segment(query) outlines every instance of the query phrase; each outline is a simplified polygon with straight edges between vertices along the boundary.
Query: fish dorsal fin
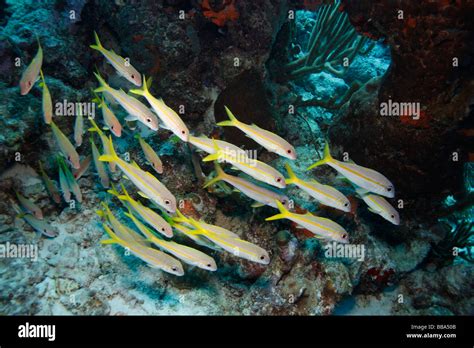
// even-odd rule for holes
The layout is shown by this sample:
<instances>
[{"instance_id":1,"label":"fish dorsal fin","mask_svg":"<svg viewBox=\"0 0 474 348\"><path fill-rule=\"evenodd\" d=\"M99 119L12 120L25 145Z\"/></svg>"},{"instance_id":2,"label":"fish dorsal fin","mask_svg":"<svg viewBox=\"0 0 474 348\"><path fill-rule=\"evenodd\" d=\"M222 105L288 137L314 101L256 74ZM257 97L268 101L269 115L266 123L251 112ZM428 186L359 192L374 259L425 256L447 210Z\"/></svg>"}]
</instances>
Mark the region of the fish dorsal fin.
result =
<instances>
[{"instance_id":1,"label":"fish dorsal fin","mask_svg":"<svg viewBox=\"0 0 474 348\"><path fill-rule=\"evenodd\" d=\"M138 191L138 194L142 197L148 199L149 199L149 197L141 191Z\"/></svg>"}]
</instances>

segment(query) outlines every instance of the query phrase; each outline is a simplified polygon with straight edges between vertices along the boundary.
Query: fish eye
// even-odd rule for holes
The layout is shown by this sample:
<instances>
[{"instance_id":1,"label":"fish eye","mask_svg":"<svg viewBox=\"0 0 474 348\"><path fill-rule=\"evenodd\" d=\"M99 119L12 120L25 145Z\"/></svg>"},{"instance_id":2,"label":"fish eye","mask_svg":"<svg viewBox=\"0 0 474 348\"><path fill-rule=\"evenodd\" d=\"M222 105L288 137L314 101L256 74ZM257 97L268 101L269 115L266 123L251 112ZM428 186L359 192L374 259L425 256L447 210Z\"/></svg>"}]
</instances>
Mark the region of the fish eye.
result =
<instances>
[{"instance_id":1,"label":"fish eye","mask_svg":"<svg viewBox=\"0 0 474 348\"><path fill-rule=\"evenodd\" d=\"M291 148L290 150L289 148L287 151L288 154L291 154L292 152Z\"/></svg>"},{"instance_id":2,"label":"fish eye","mask_svg":"<svg viewBox=\"0 0 474 348\"><path fill-rule=\"evenodd\" d=\"M282 179L280 178L276 178L276 182L279 182L277 183L281 182Z\"/></svg>"},{"instance_id":3,"label":"fish eye","mask_svg":"<svg viewBox=\"0 0 474 348\"><path fill-rule=\"evenodd\" d=\"M161 230L162 231L164 232L165 230L164 226Z\"/></svg>"},{"instance_id":4,"label":"fish eye","mask_svg":"<svg viewBox=\"0 0 474 348\"><path fill-rule=\"evenodd\" d=\"M132 74L131 77L133 80L135 78L134 74Z\"/></svg>"},{"instance_id":5,"label":"fish eye","mask_svg":"<svg viewBox=\"0 0 474 348\"><path fill-rule=\"evenodd\" d=\"M387 186L387 191L390 192L392 191L392 187L390 185L388 188Z\"/></svg>"},{"instance_id":6,"label":"fish eye","mask_svg":"<svg viewBox=\"0 0 474 348\"><path fill-rule=\"evenodd\" d=\"M286 200L282 200L281 202L283 205L286 204Z\"/></svg>"},{"instance_id":7,"label":"fish eye","mask_svg":"<svg viewBox=\"0 0 474 348\"><path fill-rule=\"evenodd\" d=\"M169 200L165 200L165 204L168 205L171 203Z\"/></svg>"},{"instance_id":8,"label":"fish eye","mask_svg":"<svg viewBox=\"0 0 474 348\"><path fill-rule=\"evenodd\" d=\"M172 271L177 271L177 268L176 267L172 267Z\"/></svg>"},{"instance_id":9,"label":"fish eye","mask_svg":"<svg viewBox=\"0 0 474 348\"><path fill-rule=\"evenodd\" d=\"M349 203L345 203L344 206L347 207L349 206Z\"/></svg>"},{"instance_id":10,"label":"fish eye","mask_svg":"<svg viewBox=\"0 0 474 348\"><path fill-rule=\"evenodd\" d=\"M151 119L149 118L148 117L146 121L149 123L151 122Z\"/></svg>"},{"instance_id":11,"label":"fish eye","mask_svg":"<svg viewBox=\"0 0 474 348\"><path fill-rule=\"evenodd\" d=\"M261 257L260 255L260 260L264 260L265 258L265 257L263 254Z\"/></svg>"},{"instance_id":12,"label":"fish eye","mask_svg":"<svg viewBox=\"0 0 474 348\"><path fill-rule=\"evenodd\" d=\"M342 237L342 239L347 239L347 234L343 234Z\"/></svg>"},{"instance_id":13,"label":"fish eye","mask_svg":"<svg viewBox=\"0 0 474 348\"><path fill-rule=\"evenodd\" d=\"M187 131L183 130L181 132L183 135L187 133L185 132Z\"/></svg>"},{"instance_id":14,"label":"fish eye","mask_svg":"<svg viewBox=\"0 0 474 348\"><path fill-rule=\"evenodd\" d=\"M32 84L32 82L30 81L28 81L28 86L31 86Z\"/></svg>"},{"instance_id":15,"label":"fish eye","mask_svg":"<svg viewBox=\"0 0 474 348\"><path fill-rule=\"evenodd\" d=\"M395 218L395 216L393 215L391 215L391 218Z\"/></svg>"},{"instance_id":16,"label":"fish eye","mask_svg":"<svg viewBox=\"0 0 474 348\"><path fill-rule=\"evenodd\" d=\"M211 264L207 264L207 267L211 268Z\"/></svg>"}]
</instances>

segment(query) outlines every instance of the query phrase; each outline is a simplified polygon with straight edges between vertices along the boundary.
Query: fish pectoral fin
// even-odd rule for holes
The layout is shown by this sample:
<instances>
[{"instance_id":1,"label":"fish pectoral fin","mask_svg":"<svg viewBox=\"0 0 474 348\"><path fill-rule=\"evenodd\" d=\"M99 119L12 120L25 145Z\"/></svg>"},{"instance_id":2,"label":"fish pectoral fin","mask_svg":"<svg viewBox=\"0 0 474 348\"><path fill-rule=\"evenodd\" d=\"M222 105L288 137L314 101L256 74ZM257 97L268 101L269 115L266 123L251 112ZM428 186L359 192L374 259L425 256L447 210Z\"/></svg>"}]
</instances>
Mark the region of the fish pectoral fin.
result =
<instances>
[{"instance_id":1,"label":"fish pectoral fin","mask_svg":"<svg viewBox=\"0 0 474 348\"><path fill-rule=\"evenodd\" d=\"M253 208L257 208L265 206L265 204L258 202L256 202L252 204L251 207Z\"/></svg>"},{"instance_id":2,"label":"fish pectoral fin","mask_svg":"<svg viewBox=\"0 0 474 348\"><path fill-rule=\"evenodd\" d=\"M122 178L123 178L127 180L131 180L125 175L123 175Z\"/></svg>"},{"instance_id":3,"label":"fish pectoral fin","mask_svg":"<svg viewBox=\"0 0 474 348\"><path fill-rule=\"evenodd\" d=\"M125 121L130 121L128 122L136 121L137 119L137 117L132 115L129 115L125 117Z\"/></svg>"},{"instance_id":4,"label":"fish pectoral fin","mask_svg":"<svg viewBox=\"0 0 474 348\"><path fill-rule=\"evenodd\" d=\"M100 241L100 243L106 245L110 244L114 244L117 242L113 239L106 239L108 240L104 240Z\"/></svg>"},{"instance_id":5,"label":"fish pectoral fin","mask_svg":"<svg viewBox=\"0 0 474 348\"><path fill-rule=\"evenodd\" d=\"M233 189L232 192L238 193L242 192L241 191L237 189Z\"/></svg>"},{"instance_id":6,"label":"fish pectoral fin","mask_svg":"<svg viewBox=\"0 0 474 348\"><path fill-rule=\"evenodd\" d=\"M373 213L378 214L381 212L375 210L375 209L369 207L368 210Z\"/></svg>"},{"instance_id":7,"label":"fish pectoral fin","mask_svg":"<svg viewBox=\"0 0 474 348\"><path fill-rule=\"evenodd\" d=\"M147 195L140 191L138 191L138 194L144 198L149 199L150 199Z\"/></svg>"}]
</instances>

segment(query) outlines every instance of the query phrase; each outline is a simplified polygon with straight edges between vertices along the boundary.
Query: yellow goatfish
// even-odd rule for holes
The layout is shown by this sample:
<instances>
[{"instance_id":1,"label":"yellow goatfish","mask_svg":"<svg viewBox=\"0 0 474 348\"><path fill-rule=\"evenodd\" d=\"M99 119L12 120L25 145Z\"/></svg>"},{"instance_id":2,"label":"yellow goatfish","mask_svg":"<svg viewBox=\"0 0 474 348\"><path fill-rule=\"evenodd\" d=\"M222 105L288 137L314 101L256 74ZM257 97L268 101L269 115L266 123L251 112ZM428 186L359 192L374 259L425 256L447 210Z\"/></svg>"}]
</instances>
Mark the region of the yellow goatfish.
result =
<instances>
[{"instance_id":1,"label":"yellow goatfish","mask_svg":"<svg viewBox=\"0 0 474 348\"><path fill-rule=\"evenodd\" d=\"M238 156L244 158L248 157L246 151L233 144L220 140L216 139L212 139L204 136L197 137L190 135L189 138L189 142L200 150L209 153L207 154L212 154L216 153L216 149L214 145L214 141L217 144L218 148L223 149L227 153L234 156Z\"/></svg>"},{"instance_id":2,"label":"yellow goatfish","mask_svg":"<svg viewBox=\"0 0 474 348\"><path fill-rule=\"evenodd\" d=\"M74 130L74 138L76 146L78 147L82 145L84 129L84 123L83 119L82 108L79 108L79 111L76 116Z\"/></svg>"},{"instance_id":3,"label":"yellow goatfish","mask_svg":"<svg viewBox=\"0 0 474 348\"><path fill-rule=\"evenodd\" d=\"M152 107L155 112L164 124L166 128L173 132L177 136L182 140L187 143L189 135L189 130L182 120L175 111L166 105L162 99L156 99L149 91L145 77L142 89L133 89L129 91L135 94L144 96Z\"/></svg>"},{"instance_id":4,"label":"yellow goatfish","mask_svg":"<svg viewBox=\"0 0 474 348\"><path fill-rule=\"evenodd\" d=\"M271 132L261 128L254 124L250 125L244 123L238 120L229 109L225 106L226 112L230 120L228 120L217 123L218 126L234 126L241 130L249 137L264 147L269 151L292 160L295 160L297 156L294 147L281 137Z\"/></svg>"},{"instance_id":5,"label":"yellow goatfish","mask_svg":"<svg viewBox=\"0 0 474 348\"><path fill-rule=\"evenodd\" d=\"M141 169L137 164L130 164L119 158L114 149L112 139L113 138L109 137L108 150L109 154L100 156L99 161L114 162L122 171L134 184L140 191L139 192L142 196L149 199L169 212L173 214L176 210L176 199L172 193L156 178L150 173Z\"/></svg>"},{"instance_id":6,"label":"yellow goatfish","mask_svg":"<svg viewBox=\"0 0 474 348\"><path fill-rule=\"evenodd\" d=\"M226 162L232 164L236 168L244 172L255 179L280 188L286 188L285 180L282 174L272 167L263 162L246 157L244 158L230 154L224 150L218 147L217 143L214 143L216 150L216 152L207 156L203 159L204 162L217 160Z\"/></svg>"},{"instance_id":7,"label":"yellow goatfish","mask_svg":"<svg viewBox=\"0 0 474 348\"><path fill-rule=\"evenodd\" d=\"M43 114L44 120L46 124L50 124L51 121L53 116L53 111L51 95L49 89L46 84L44 76L42 71L40 68L40 73L42 80L41 84L39 85L43 87L42 98L42 104Z\"/></svg>"},{"instance_id":8,"label":"yellow goatfish","mask_svg":"<svg viewBox=\"0 0 474 348\"><path fill-rule=\"evenodd\" d=\"M225 173L216 160L215 164L216 176L205 184L204 187L205 188L221 180L225 181L247 196L258 202L253 204L252 207L259 207L264 205L268 205L277 208L275 201L276 200L280 201L284 206L288 207L289 203L289 198L286 196L257 185L242 178L230 175Z\"/></svg>"},{"instance_id":9,"label":"yellow goatfish","mask_svg":"<svg viewBox=\"0 0 474 348\"><path fill-rule=\"evenodd\" d=\"M34 84L38 79L39 74L42 66L43 58L43 51L40 43L37 37L38 45L38 51L37 53L29 65L23 73L20 82L20 91L21 95L27 95L32 88Z\"/></svg>"},{"instance_id":10,"label":"yellow goatfish","mask_svg":"<svg viewBox=\"0 0 474 348\"><path fill-rule=\"evenodd\" d=\"M198 221L201 227L202 227L209 231L218 235L224 236L232 238L240 238L238 235L222 227L206 223L204 221L200 220ZM178 216L171 218L176 222L185 223L191 226L194 226L191 218L188 218L183 215L179 210L176 211L177 215Z\"/></svg>"},{"instance_id":11,"label":"yellow goatfish","mask_svg":"<svg viewBox=\"0 0 474 348\"><path fill-rule=\"evenodd\" d=\"M141 134L136 134L136 136L135 136L139 141L141 147L146 159L150 163L157 173L162 174L163 172L163 167L161 159L159 157L153 149L140 135Z\"/></svg>"},{"instance_id":12,"label":"yellow goatfish","mask_svg":"<svg viewBox=\"0 0 474 348\"><path fill-rule=\"evenodd\" d=\"M395 190L393 185L386 177L374 170L360 166L354 163L349 163L338 161L331 156L328 143L326 143L324 150L324 157L306 169L309 170L320 165L327 164L337 171L343 176L356 185L366 190L389 198L393 198L395 194Z\"/></svg>"},{"instance_id":13,"label":"yellow goatfish","mask_svg":"<svg viewBox=\"0 0 474 348\"><path fill-rule=\"evenodd\" d=\"M108 141L107 137L102 131L91 117L89 117L89 121L92 123L93 127L88 129L89 132L97 132L101 140L103 148L104 153L108 155ZM110 170L113 174L116 170L116 164L110 161L109 166ZM99 170L97 166L96 165L97 170ZM108 185L106 186L102 185L105 187L108 187ZM99 174L100 176L100 171ZM102 180L102 175L101 178Z\"/></svg>"},{"instance_id":14,"label":"yellow goatfish","mask_svg":"<svg viewBox=\"0 0 474 348\"><path fill-rule=\"evenodd\" d=\"M103 162L99 161L99 159L100 155L96 146L92 138L90 138L93 160L101 182L101 185L105 188L109 188L110 182L110 180Z\"/></svg>"},{"instance_id":15,"label":"yellow goatfish","mask_svg":"<svg viewBox=\"0 0 474 348\"><path fill-rule=\"evenodd\" d=\"M43 180L46 188L49 194L55 203L60 203L61 201L61 197L55 182L49 178L49 177L44 170L42 163L39 160L39 166L42 177Z\"/></svg>"},{"instance_id":16,"label":"yellow goatfish","mask_svg":"<svg viewBox=\"0 0 474 348\"><path fill-rule=\"evenodd\" d=\"M142 84L141 74L131 65L129 61L118 55L112 50L108 50L103 47L96 32L94 30L94 35L96 43L95 45L91 45L90 47L102 53L107 60L117 71L120 75L125 77L129 81L140 88Z\"/></svg>"},{"instance_id":17,"label":"yellow goatfish","mask_svg":"<svg viewBox=\"0 0 474 348\"><path fill-rule=\"evenodd\" d=\"M110 193L114 195L122 201L127 202L132 209L146 222L157 231L170 239L173 235L173 231L169 223L157 213L151 209L143 205L139 202L133 199L128 193L124 186L122 184L122 189L125 195L121 195L112 184L112 189L108 191Z\"/></svg>"},{"instance_id":18,"label":"yellow goatfish","mask_svg":"<svg viewBox=\"0 0 474 348\"><path fill-rule=\"evenodd\" d=\"M107 127L115 136L120 137L121 137L122 127L119 121L113 112L107 105L105 102L104 98L101 98L100 101L99 107L100 109L101 107L102 111L103 120Z\"/></svg>"},{"instance_id":19,"label":"yellow goatfish","mask_svg":"<svg viewBox=\"0 0 474 348\"><path fill-rule=\"evenodd\" d=\"M88 169L90 165L92 160L92 156L91 155L87 155L80 163L80 169L72 171L73 175L76 180L79 180L84 174Z\"/></svg>"},{"instance_id":20,"label":"yellow goatfish","mask_svg":"<svg viewBox=\"0 0 474 348\"><path fill-rule=\"evenodd\" d=\"M94 73L99 82L101 86L93 91L96 92L107 92L127 111L129 115L124 119L127 121L134 121L138 120L154 131L157 131L159 127L158 119L156 115L148 109L145 105L135 98L129 95L122 90L118 90L114 89L107 84L98 73Z\"/></svg>"},{"instance_id":21,"label":"yellow goatfish","mask_svg":"<svg viewBox=\"0 0 474 348\"><path fill-rule=\"evenodd\" d=\"M254 262L266 265L271 261L267 251L257 245L241 239L217 234L209 230L199 222L191 218L190 220L192 225L197 229L191 233L202 234L202 235L225 250L238 257Z\"/></svg>"},{"instance_id":22,"label":"yellow goatfish","mask_svg":"<svg viewBox=\"0 0 474 348\"><path fill-rule=\"evenodd\" d=\"M72 166L75 170L80 168L80 159L78 154L75 148L69 140L64 134L56 125L52 120L50 124L52 129L52 130L57 143L62 154Z\"/></svg>"},{"instance_id":23,"label":"yellow goatfish","mask_svg":"<svg viewBox=\"0 0 474 348\"><path fill-rule=\"evenodd\" d=\"M357 193L368 206L368 210L383 217L385 219L395 225L400 225L400 219L399 214L387 200L380 196L368 193L366 190L356 189Z\"/></svg>"},{"instance_id":24,"label":"yellow goatfish","mask_svg":"<svg viewBox=\"0 0 474 348\"><path fill-rule=\"evenodd\" d=\"M349 241L348 234L344 228L335 222L329 219L315 216L309 212L305 214L298 214L288 211L280 202L276 201L276 202L281 213L267 218L266 221L269 221L281 219L288 219L313 233L320 239L329 240L347 244Z\"/></svg>"},{"instance_id":25,"label":"yellow goatfish","mask_svg":"<svg viewBox=\"0 0 474 348\"><path fill-rule=\"evenodd\" d=\"M43 218L43 214L41 209L33 202L22 195L15 191L15 193L19 202L21 207L22 207L25 212L33 214L36 218L42 220Z\"/></svg>"},{"instance_id":26,"label":"yellow goatfish","mask_svg":"<svg viewBox=\"0 0 474 348\"><path fill-rule=\"evenodd\" d=\"M152 268L157 268L169 273L179 276L184 275L184 271L181 263L174 258L160 251L143 245L139 243L135 243L124 240L120 238L104 223L103 227L107 233L111 237L110 239L101 241L101 244L117 244L128 250L137 257L144 261Z\"/></svg>"},{"instance_id":27,"label":"yellow goatfish","mask_svg":"<svg viewBox=\"0 0 474 348\"><path fill-rule=\"evenodd\" d=\"M314 179L310 182L305 181L297 177L288 163L285 166L289 175L289 178L285 180L287 184L293 184L309 194L310 196L314 198L322 204L328 206L347 212L351 212L351 206L350 202L347 197L343 195L340 191L328 185L324 185L318 182Z\"/></svg>"},{"instance_id":28,"label":"yellow goatfish","mask_svg":"<svg viewBox=\"0 0 474 348\"><path fill-rule=\"evenodd\" d=\"M183 234L192 240L197 244L211 249L214 250L219 251L223 250L221 248L215 245L207 239L198 234L195 233L195 231L181 224L179 224L170 219L168 220L167 220L174 229Z\"/></svg>"},{"instance_id":29,"label":"yellow goatfish","mask_svg":"<svg viewBox=\"0 0 474 348\"><path fill-rule=\"evenodd\" d=\"M157 237L129 211L129 213L125 213L134 223L145 238L161 249L169 253L188 264L207 270L212 271L217 270L217 266L213 258L202 252L193 248L170 241L166 241Z\"/></svg>"}]
</instances>

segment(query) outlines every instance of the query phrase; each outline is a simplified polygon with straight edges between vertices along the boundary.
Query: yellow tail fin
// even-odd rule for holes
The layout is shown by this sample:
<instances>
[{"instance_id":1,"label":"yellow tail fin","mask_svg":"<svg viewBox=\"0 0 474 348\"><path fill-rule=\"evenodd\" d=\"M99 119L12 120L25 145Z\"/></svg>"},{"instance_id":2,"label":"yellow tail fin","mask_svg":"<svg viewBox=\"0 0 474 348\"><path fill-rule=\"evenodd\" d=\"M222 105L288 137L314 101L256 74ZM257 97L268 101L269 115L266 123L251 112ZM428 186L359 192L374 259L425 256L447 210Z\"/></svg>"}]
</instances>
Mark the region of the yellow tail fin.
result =
<instances>
[{"instance_id":1,"label":"yellow tail fin","mask_svg":"<svg viewBox=\"0 0 474 348\"><path fill-rule=\"evenodd\" d=\"M102 224L103 227L107 233L111 238L111 239L101 241L101 244L115 244L120 242L121 241L118 237L106 224Z\"/></svg>"},{"instance_id":2,"label":"yellow tail fin","mask_svg":"<svg viewBox=\"0 0 474 348\"><path fill-rule=\"evenodd\" d=\"M277 214L273 216L266 218L265 221L271 221L280 219L284 219L289 217L290 213L278 200L275 200L275 201L280 212L280 214Z\"/></svg>"},{"instance_id":3,"label":"yellow tail fin","mask_svg":"<svg viewBox=\"0 0 474 348\"><path fill-rule=\"evenodd\" d=\"M206 182L203 188L206 188L215 183L224 179L224 178L227 174L224 172L220 166L217 161L214 163L216 174L216 176L212 179Z\"/></svg>"},{"instance_id":4,"label":"yellow tail fin","mask_svg":"<svg viewBox=\"0 0 474 348\"><path fill-rule=\"evenodd\" d=\"M285 179L285 183L288 184L293 184L297 182L298 180L298 178L295 174L291 167L287 162L285 165L285 167L288 173L289 177L290 178Z\"/></svg>"},{"instance_id":5,"label":"yellow tail fin","mask_svg":"<svg viewBox=\"0 0 474 348\"><path fill-rule=\"evenodd\" d=\"M108 147L108 154L104 155L101 155L99 158L100 161L109 162L113 162L117 161L118 157L118 156L115 151L113 145L112 137L110 135L107 143Z\"/></svg>"},{"instance_id":6,"label":"yellow tail fin","mask_svg":"<svg viewBox=\"0 0 474 348\"><path fill-rule=\"evenodd\" d=\"M149 94L149 88L151 84L151 77L147 82L145 75L143 75L143 79L142 88L140 89L133 89L129 90L129 92L135 94L143 96Z\"/></svg>"},{"instance_id":7,"label":"yellow tail fin","mask_svg":"<svg viewBox=\"0 0 474 348\"><path fill-rule=\"evenodd\" d=\"M97 50L101 52L105 49L104 48L101 43L97 33L94 30L94 36L96 44L94 45L90 45L90 48Z\"/></svg>"},{"instance_id":8,"label":"yellow tail fin","mask_svg":"<svg viewBox=\"0 0 474 348\"><path fill-rule=\"evenodd\" d=\"M190 223L190 219L184 216L179 210L180 209L176 209L176 211L177 217L173 217L172 220L175 222L186 223Z\"/></svg>"},{"instance_id":9,"label":"yellow tail fin","mask_svg":"<svg viewBox=\"0 0 474 348\"><path fill-rule=\"evenodd\" d=\"M227 106L224 106L227 114L229 118L229 120L219 122L219 123L216 124L219 126L235 126L237 125L239 121L237 119L230 110Z\"/></svg>"},{"instance_id":10,"label":"yellow tail fin","mask_svg":"<svg viewBox=\"0 0 474 348\"><path fill-rule=\"evenodd\" d=\"M325 164L329 162L333 159L330 153L329 144L326 140L326 142L324 150L324 154L322 159L316 162L307 168L306 170L309 170L318 166Z\"/></svg>"},{"instance_id":11,"label":"yellow tail fin","mask_svg":"<svg viewBox=\"0 0 474 348\"><path fill-rule=\"evenodd\" d=\"M99 73L94 72L94 74L101 86L95 89L93 91L97 93L106 91L110 89L110 87L100 75Z\"/></svg>"}]
</instances>

